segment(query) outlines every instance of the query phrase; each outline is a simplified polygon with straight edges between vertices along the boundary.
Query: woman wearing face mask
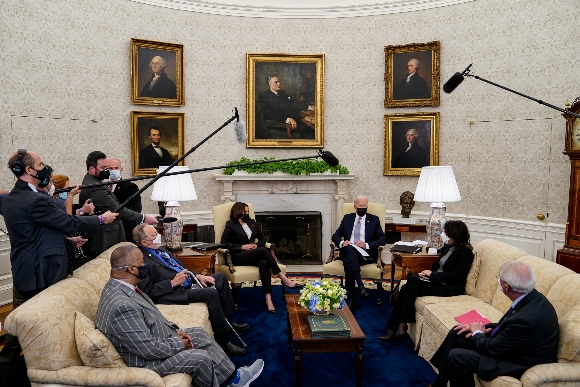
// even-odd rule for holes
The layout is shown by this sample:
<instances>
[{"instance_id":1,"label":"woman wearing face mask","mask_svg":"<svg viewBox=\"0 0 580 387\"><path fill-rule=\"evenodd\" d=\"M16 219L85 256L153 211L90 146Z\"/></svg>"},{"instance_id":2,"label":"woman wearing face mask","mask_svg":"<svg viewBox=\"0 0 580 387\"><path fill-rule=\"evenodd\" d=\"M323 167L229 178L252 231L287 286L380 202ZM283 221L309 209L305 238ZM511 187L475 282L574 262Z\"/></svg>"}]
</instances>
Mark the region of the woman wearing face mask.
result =
<instances>
[{"instance_id":1,"label":"woman wearing face mask","mask_svg":"<svg viewBox=\"0 0 580 387\"><path fill-rule=\"evenodd\" d=\"M259 269L263 292L264 293L267 307L270 313L276 313L271 296L272 289L271 280L271 274L278 275L283 285L293 289L297 286L295 282L287 278L281 271L277 263L268 250L264 247L266 242L262 233L261 229L254 220L249 217L249 210L246 203L237 202L231 207L230 219L226 224L221 240L221 243L226 245L231 255L234 266L257 266Z\"/></svg>"},{"instance_id":2,"label":"woman wearing face mask","mask_svg":"<svg viewBox=\"0 0 580 387\"><path fill-rule=\"evenodd\" d=\"M71 215L74 213L74 215L92 215L94 212L94 205L91 203L84 203L82 207L79 205L74 205L73 200L74 196L80 192L77 188L67 192L53 193L53 197L62 201L64 201L65 208L67 213ZM69 178L65 175L56 174L58 175L51 176L51 181L53 185L54 189L58 190L70 187ZM79 207L73 210L74 207Z\"/></svg>"},{"instance_id":3,"label":"woman wearing face mask","mask_svg":"<svg viewBox=\"0 0 580 387\"><path fill-rule=\"evenodd\" d=\"M425 270L416 275L408 276L406 285L402 286L398 299L387 323L388 332L378 338L384 340L390 340L403 338L407 329L407 323L415 322L415 310L414 305L417 297L429 295L433 296L446 297L464 294L466 283L466 279L472 264L474 256L470 243L470 236L467 226L460 220L450 220L445 223L444 230L448 238L447 242L441 250L439 259L431 266L431 270Z\"/></svg>"}]
</instances>

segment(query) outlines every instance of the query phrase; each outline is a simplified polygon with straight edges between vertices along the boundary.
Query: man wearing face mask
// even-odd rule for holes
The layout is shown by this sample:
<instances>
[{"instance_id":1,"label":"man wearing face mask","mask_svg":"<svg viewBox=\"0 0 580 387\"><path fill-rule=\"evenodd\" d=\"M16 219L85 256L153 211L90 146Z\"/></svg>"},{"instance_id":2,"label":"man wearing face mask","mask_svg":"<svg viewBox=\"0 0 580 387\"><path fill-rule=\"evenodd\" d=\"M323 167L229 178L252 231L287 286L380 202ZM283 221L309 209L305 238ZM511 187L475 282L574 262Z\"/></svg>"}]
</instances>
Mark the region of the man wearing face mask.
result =
<instances>
[{"instance_id":1,"label":"man wearing face mask","mask_svg":"<svg viewBox=\"0 0 580 387\"><path fill-rule=\"evenodd\" d=\"M153 224L157 223L156 219L149 215L139 213L125 207L119 210L119 215L117 220L93 233L88 237L89 241L85 247L85 254L90 259L92 259L110 247L120 242L125 241L125 233L122 221L126 221L139 224L142 223ZM101 183L110 178L109 165L109 160L103 152L97 151L93 151L87 157L86 161L87 173L83 179L82 186L88 186ZM92 199L96 213L115 210L121 205L109 188L105 185L84 188L79 197L80 202L84 202L88 199Z\"/></svg>"},{"instance_id":2,"label":"man wearing face mask","mask_svg":"<svg viewBox=\"0 0 580 387\"><path fill-rule=\"evenodd\" d=\"M238 324L230 320L226 320L228 315L234 311L234 303L226 277L221 273L217 273L210 276L194 273L196 278L192 279L186 272L185 265L176 257L167 250L160 248L161 242L161 236L153 226L143 224L136 227L132 233L133 239L143 253L145 262L150 265L150 275L139 284L139 288L157 304L181 304L185 305L189 303L202 302L208 306L209 318L215 335L215 339L229 355L242 355L246 353L246 349L235 345L229 341L226 335L230 330L230 324L237 332L246 331L249 327L248 323Z\"/></svg>"},{"instance_id":3,"label":"man wearing face mask","mask_svg":"<svg viewBox=\"0 0 580 387\"><path fill-rule=\"evenodd\" d=\"M123 203L133 195L139 191L139 187L133 182L127 182L119 183L122 179L123 168L120 160L116 158L110 158L109 163L110 179L112 183L109 187L119 202L119 203ZM126 206L129 209L139 213L142 211L141 195L137 195L130 200ZM128 221L123 221L123 225L125 233L126 241L131 242L133 241L131 233L132 231L139 223L135 223Z\"/></svg>"},{"instance_id":4,"label":"man wearing face mask","mask_svg":"<svg viewBox=\"0 0 580 387\"><path fill-rule=\"evenodd\" d=\"M340 253L339 257L343 262L347 290L350 294L348 296L348 304L350 309L356 310L358 306L356 299L355 282L358 284L360 296L368 297L368 292L364 287L361 277L360 270L360 266L369 263L376 262L378 257L378 247L386 244L386 238L381 226L379 217L371 214L367 214L368 202L366 196L357 196L355 200L354 207L356 213L346 214L343 219L339 227L331 238L334 244L340 248Z\"/></svg>"},{"instance_id":5,"label":"man wearing face mask","mask_svg":"<svg viewBox=\"0 0 580 387\"><path fill-rule=\"evenodd\" d=\"M21 297L14 300L13 309L50 286L65 278L69 273L69 258L61 232L70 233L77 231L88 232L98 230L102 224L112 223L117 215L109 211L99 216L89 216L81 217L69 215L56 207L52 199L37 193L49 184L49 172L37 153L21 149L12 154L8 161L8 167L18 178L14 187L6 197L3 204L3 213L11 247L10 258L14 290L18 291ZM0 354L0 365L2 385L16 386L27 385L27 380L24 362L18 367L21 351L16 337L8 335L5 346Z\"/></svg>"}]
</instances>

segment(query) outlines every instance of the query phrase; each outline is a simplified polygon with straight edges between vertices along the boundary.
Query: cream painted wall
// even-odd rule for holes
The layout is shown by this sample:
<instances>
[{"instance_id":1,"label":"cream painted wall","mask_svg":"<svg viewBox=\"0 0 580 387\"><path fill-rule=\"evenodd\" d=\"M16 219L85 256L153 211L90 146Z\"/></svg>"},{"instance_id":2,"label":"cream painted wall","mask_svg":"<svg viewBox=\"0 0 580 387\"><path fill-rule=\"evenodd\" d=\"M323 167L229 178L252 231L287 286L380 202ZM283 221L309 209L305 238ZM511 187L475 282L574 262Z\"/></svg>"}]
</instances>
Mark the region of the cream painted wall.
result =
<instances>
[{"instance_id":1,"label":"cream painted wall","mask_svg":"<svg viewBox=\"0 0 580 387\"><path fill-rule=\"evenodd\" d=\"M567 214L569 162L562 153L564 141L564 121L558 112L473 79L466 80L452 95L442 94L440 107L383 109L384 45L441 40L441 83L471 63L477 75L562 107L580 94L578 54L573 51L574 39L580 35L580 13L575 0L549 0L527 1L479 0L469 3L416 12L344 19L303 20L255 19L200 14L145 5L123 0L94 1L88 0L39 1L21 0L2 2L0 9L1 48L5 76L0 81L0 152L5 158L20 146L38 151L57 172L67 174L77 183L82 179L86 155L95 149L123 159L126 177L130 175L131 140L130 117L131 110L185 112L187 150L228 119L235 105L245 117L245 54L249 52L268 53L321 53L326 55L325 108L325 145L357 178L350 186L351 194L366 193L373 202L385 202L389 210L397 210L400 192L415 189L417 177L385 177L382 173L384 143L383 114L399 112L440 111L440 165L453 165L464 201L447 206L450 213L534 221L537 213L550 212L544 223L565 223ZM185 44L185 107L148 107L131 104L130 75L130 41L131 37ZM243 156L251 158L313 155L315 150L249 149L235 141L233 128L226 128L187 159L187 165L193 168L220 165ZM221 194L212 172L193 174L199 200L182 204L184 211L207 210L218 202ZM10 187L14 180L7 168L0 168L0 187ZM148 191L144 196L145 212L157 213ZM427 211L427 204L418 204L414 209Z\"/></svg>"}]
</instances>

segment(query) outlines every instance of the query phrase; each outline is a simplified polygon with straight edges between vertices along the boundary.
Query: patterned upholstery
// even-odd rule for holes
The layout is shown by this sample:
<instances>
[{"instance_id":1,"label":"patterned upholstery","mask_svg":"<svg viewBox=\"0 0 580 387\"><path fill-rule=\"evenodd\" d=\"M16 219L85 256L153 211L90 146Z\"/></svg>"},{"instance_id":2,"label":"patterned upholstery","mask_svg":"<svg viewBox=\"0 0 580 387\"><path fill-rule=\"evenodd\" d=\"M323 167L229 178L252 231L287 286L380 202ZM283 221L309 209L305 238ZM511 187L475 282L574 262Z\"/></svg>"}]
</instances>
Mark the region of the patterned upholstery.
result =
<instances>
[{"instance_id":1,"label":"patterned upholstery","mask_svg":"<svg viewBox=\"0 0 580 387\"><path fill-rule=\"evenodd\" d=\"M77 311L94 321L101 291L109 277L110 264L109 260L111 252L122 243L108 250L76 271L72 278L66 278L37 295L9 314L5 322L6 331L18 337L22 347L28 370L28 375L33 386L51 383L75 386L142 386L153 387L174 386L185 387L191 385L191 376L182 374L172 375L162 378L156 373L147 369L129 367L115 368L102 368L85 366L78 351L75 336L75 324ZM199 326L212 334L207 307L203 304L191 304L189 305L159 305L159 308L168 319L184 327Z\"/></svg>"},{"instance_id":2,"label":"patterned upholstery","mask_svg":"<svg viewBox=\"0 0 580 387\"><path fill-rule=\"evenodd\" d=\"M560 334L558 357L559 363L540 365L531 368L523 374L521 380L505 376L486 382L477 379L477 384L486 387L530 387L534 386L559 387L580 385L580 300L577 296L580 292L580 275L566 268L541 258L530 256L522 250L498 241L484 240L476 245L474 249L479 261L478 275L473 277L469 276L467 281L475 283L467 286L466 291L473 285L473 296L467 295L443 298L433 297L419 297L416 302L416 324L421 326L414 326L415 344L419 349L419 355L427 360L431 358L452 327L456 322L454 317L473 309L477 310L492 321L498 321L511 303L499 289L496 277L500 263L509 260L517 259L527 263L533 268L537 278L537 290L544 294L553 304L559 318Z\"/></svg>"}]
</instances>

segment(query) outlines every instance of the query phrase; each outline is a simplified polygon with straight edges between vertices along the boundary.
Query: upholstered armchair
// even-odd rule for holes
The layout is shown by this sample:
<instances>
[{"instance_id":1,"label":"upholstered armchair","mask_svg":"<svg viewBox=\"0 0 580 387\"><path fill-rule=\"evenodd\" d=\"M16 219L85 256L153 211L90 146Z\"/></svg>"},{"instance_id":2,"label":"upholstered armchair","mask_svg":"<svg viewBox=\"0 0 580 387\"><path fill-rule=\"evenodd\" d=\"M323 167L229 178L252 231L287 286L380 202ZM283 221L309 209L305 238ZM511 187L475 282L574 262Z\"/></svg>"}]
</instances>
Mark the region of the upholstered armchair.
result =
<instances>
[{"instance_id":1,"label":"upholstered armchair","mask_svg":"<svg viewBox=\"0 0 580 387\"><path fill-rule=\"evenodd\" d=\"M256 283L260 278L258 266L238 266L234 267L228 249L219 249L217 255L218 271L224 274L232 284L233 296L236 310L238 306L238 291L243 282L254 282L254 287L256 287ZM226 222L230 219L230 213L234 202L230 202L224 204L212 207L213 220L214 224L215 239L216 243L220 243ZM284 275L286 273L286 266L280 263L273 252L273 246L267 243L265 247L269 249L272 255L278 263L278 265ZM255 219L254 207L252 203L248 203L249 213L251 218ZM285 287L282 285L282 297L285 298Z\"/></svg>"},{"instance_id":2,"label":"upholstered armchair","mask_svg":"<svg viewBox=\"0 0 580 387\"><path fill-rule=\"evenodd\" d=\"M382 302L380 297L380 293L382 289L383 267L381 257L384 246L380 246L378 249L378 257L376 262L361 266L361 278L371 278L377 286L376 297L376 304L381 306ZM335 244L331 242L331 250L329 258L323 266L323 276L327 277L331 275L340 276L341 286L344 286L343 281L345 273L342 261L335 259L339 256ZM384 231L385 224L384 219L386 211L386 205L369 202L367 212L379 217L381 221L380 223L383 230ZM354 203L343 203L342 212L342 217L346 214L354 212Z\"/></svg>"}]
</instances>

